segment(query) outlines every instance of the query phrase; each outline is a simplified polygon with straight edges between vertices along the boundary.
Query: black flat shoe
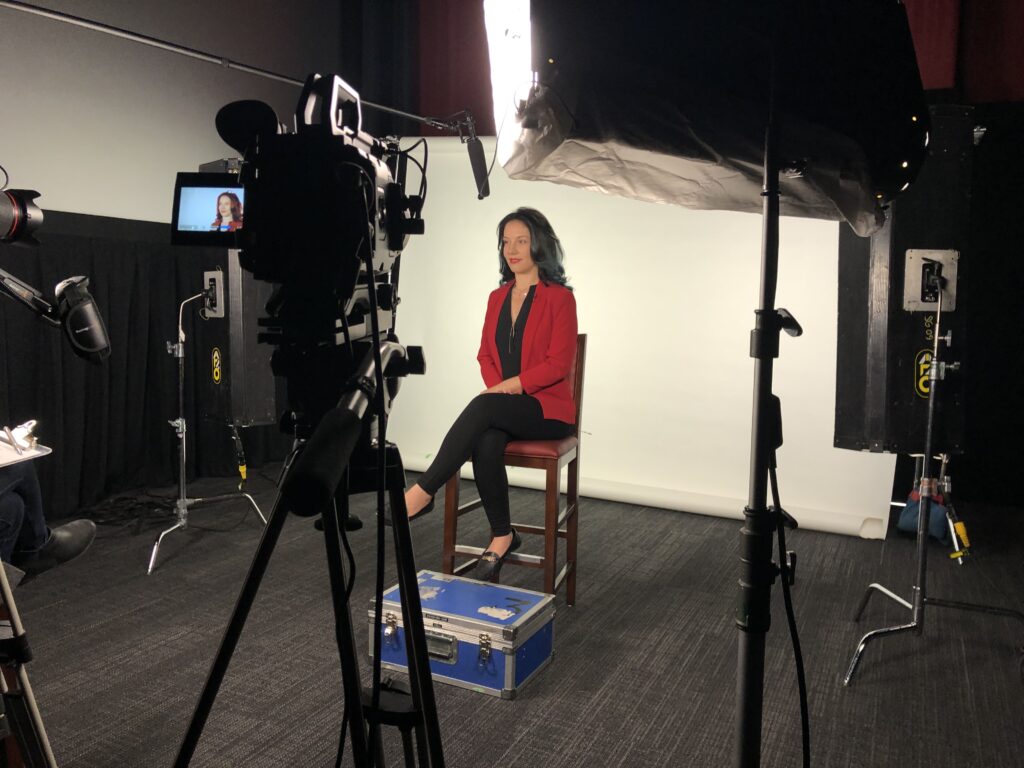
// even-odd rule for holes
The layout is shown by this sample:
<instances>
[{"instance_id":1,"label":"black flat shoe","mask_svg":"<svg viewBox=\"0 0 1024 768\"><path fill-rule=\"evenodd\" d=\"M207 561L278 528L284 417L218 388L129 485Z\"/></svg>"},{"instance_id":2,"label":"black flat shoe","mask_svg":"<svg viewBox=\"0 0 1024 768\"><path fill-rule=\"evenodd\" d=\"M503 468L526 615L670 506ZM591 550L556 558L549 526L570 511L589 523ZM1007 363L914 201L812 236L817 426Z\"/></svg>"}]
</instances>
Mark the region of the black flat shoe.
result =
<instances>
[{"instance_id":1,"label":"black flat shoe","mask_svg":"<svg viewBox=\"0 0 1024 768\"><path fill-rule=\"evenodd\" d=\"M512 540L507 550L500 556L489 550L484 552L481 556L476 567L472 572L472 579L497 583L501 568L508 555L519 548L523 542L517 532L513 530L512 535Z\"/></svg>"},{"instance_id":2,"label":"black flat shoe","mask_svg":"<svg viewBox=\"0 0 1024 768\"><path fill-rule=\"evenodd\" d=\"M428 514L434 510L435 506L435 502L433 496L426 506L422 508L419 512L409 517L409 521L411 522Z\"/></svg>"},{"instance_id":3,"label":"black flat shoe","mask_svg":"<svg viewBox=\"0 0 1024 768\"><path fill-rule=\"evenodd\" d=\"M428 514L434 510L435 505L434 498L431 498L427 505L415 514L409 517L409 523ZM390 512L385 514L385 525L390 526L392 523Z\"/></svg>"}]
</instances>

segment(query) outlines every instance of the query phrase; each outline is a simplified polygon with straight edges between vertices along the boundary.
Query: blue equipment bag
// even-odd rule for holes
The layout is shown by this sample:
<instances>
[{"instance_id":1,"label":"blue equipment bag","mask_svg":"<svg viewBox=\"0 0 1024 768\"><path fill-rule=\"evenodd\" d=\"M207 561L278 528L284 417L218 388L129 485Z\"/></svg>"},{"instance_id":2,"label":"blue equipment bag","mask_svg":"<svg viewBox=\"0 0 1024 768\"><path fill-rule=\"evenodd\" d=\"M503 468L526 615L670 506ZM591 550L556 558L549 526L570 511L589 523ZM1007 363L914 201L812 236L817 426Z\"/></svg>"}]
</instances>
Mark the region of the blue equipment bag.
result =
<instances>
[{"instance_id":1,"label":"blue equipment bag","mask_svg":"<svg viewBox=\"0 0 1024 768\"><path fill-rule=\"evenodd\" d=\"M553 648L554 597L546 594L422 570L417 576L433 680L504 698L513 698L519 689L552 660ZM397 585L383 593L381 664L384 669L408 672L408 668L399 589ZM369 610L370 654L373 650L374 606L372 598Z\"/></svg>"},{"instance_id":2,"label":"blue equipment bag","mask_svg":"<svg viewBox=\"0 0 1024 768\"><path fill-rule=\"evenodd\" d=\"M947 524L947 508L942 503L943 499L941 495L932 499L929 510L928 532L930 536L943 544L950 544L949 528ZM896 527L901 531L916 534L920 507L920 494L915 490L908 498L907 502L900 514Z\"/></svg>"}]
</instances>

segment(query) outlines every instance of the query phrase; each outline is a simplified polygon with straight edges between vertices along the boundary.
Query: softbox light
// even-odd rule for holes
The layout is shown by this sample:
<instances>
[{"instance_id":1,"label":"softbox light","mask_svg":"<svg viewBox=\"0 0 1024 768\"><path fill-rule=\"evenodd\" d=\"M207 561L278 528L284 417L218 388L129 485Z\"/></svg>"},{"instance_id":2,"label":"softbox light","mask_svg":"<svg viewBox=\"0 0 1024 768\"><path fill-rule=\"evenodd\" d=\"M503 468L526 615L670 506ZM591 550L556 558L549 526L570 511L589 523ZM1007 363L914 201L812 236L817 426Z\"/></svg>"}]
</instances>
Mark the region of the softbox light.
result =
<instances>
[{"instance_id":1,"label":"softbox light","mask_svg":"<svg viewBox=\"0 0 1024 768\"><path fill-rule=\"evenodd\" d=\"M500 163L511 178L548 181L642 200L705 209L759 212L765 126L770 88L773 12L778 14L775 103L782 163L781 214L847 221L858 235L868 235L883 224L883 206L912 182L926 154L928 115L905 12L899 0L781 0L775 3L744 0L683 0L673 3L624 3L613 0L484 0Z\"/></svg>"}]
</instances>

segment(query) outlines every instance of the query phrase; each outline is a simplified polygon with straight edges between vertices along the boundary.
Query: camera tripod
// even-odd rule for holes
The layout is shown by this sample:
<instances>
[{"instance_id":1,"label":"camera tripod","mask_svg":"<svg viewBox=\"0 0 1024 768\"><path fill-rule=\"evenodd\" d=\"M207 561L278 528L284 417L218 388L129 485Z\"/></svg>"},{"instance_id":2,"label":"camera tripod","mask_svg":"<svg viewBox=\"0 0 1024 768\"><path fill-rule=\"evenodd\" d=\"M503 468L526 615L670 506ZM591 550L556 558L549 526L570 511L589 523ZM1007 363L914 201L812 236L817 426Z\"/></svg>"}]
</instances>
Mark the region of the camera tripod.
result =
<instances>
[{"instance_id":1,"label":"camera tripod","mask_svg":"<svg viewBox=\"0 0 1024 768\"><path fill-rule=\"evenodd\" d=\"M211 504L230 499L245 498L266 526L267 520L251 495L242 491L200 498L189 498L187 494L186 438L187 426L185 415L185 337L183 325L183 313L185 305L193 301L206 298L209 294L205 291L183 301L179 307L177 343L167 342L168 352L178 359L178 418L168 423L175 429L178 446L178 495L174 505L176 523L160 533L155 541L148 564L147 575L151 575L155 566L161 544L165 536L176 530L185 530L188 525L188 517L189 509L202 504Z\"/></svg>"},{"instance_id":2,"label":"camera tripod","mask_svg":"<svg viewBox=\"0 0 1024 768\"><path fill-rule=\"evenodd\" d=\"M29 680L25 665L32 657L26 634L16 607L7 574L9 568L15 573L21 573L5 563L0 563L0 691L2 698L0 709L0 764L22 765L26 768L53 768L57 766ZM10 745L6 739L13 739L16 744Z\"/></svg>"},{"instance_id":3,"label":"camera tripod","mask_svg":"<svg viewBox=\"0 0 1024 768\"><path fill-rule=\"evenodd\" d=\"M854 621L859 621L872 595L877 592L901 605L911 611L911 622L870 631L864 635L857 646L844 679L844 686L850 685L867 645L874 640L908 632L920 635L923 630L926 605L1015 618L1024 624L1024 612L986 605L947 600L928 596L926 587L928 542L928 529L932 504L945 478L945 459L938 479L931 475L935 412L940 380L944 379L946 370L957 370L958 364L948 365L940 360L940 342L951 345L951 336L941 337L942 299L946 281L942 276L940 263L930 280L938 287L932 358L930 369L924 452L921 458L920 495L916 535L917 567L916 581L912 587L912 601L905 600L877 582L869 585L854 615ZM962 554L967 545L962 527L958 530L953 517L948 517L949 522L958 561L963 564Z\"/></svg>"},{"instance_id":4,"label":"camera tripod","mask_svg":"<svg viewBox=\"0 0 1024 768\"><path fill-rule=\"evenodd\" d=\"M278 495L176 759L174 768L185 768L189 765L289 511L302 516L320 515L324 531L327 563L334 608L336 639L341 660L346 725L351 735L353 759L356 766L384 766L380 725L396 725L402 731L406 764L434 768L443 768L444 762L409 526L404 504L404 473L397 447L388 444L384 469L392 513L392 527L409 666L410 691L407 696L393 687L367 692L362 687L342 551L343 528L348 492L370 490L365 480L374 473L357 473L350 470L350 459L362 432L362 418L375 395L373 355L369 353L350 381L347 396L322 418L308 440L304 439L306 430L297 426L295 445L283 468ZM406 353L398 344L387 342L381 345L381 369L386 369L388 360ZM378 528L378 543L383 543L383 528ZM416 732L415 751L409 732Z\"/></svg>"}]
</instances>

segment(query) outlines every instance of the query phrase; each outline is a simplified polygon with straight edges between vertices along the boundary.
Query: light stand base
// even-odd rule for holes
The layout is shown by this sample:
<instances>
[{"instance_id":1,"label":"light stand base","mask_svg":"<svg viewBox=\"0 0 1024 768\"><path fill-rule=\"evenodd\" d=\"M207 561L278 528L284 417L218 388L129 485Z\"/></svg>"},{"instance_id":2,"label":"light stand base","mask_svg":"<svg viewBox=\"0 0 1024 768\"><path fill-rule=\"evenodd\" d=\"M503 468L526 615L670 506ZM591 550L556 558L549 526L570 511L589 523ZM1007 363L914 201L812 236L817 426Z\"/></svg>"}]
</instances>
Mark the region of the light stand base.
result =
<instances>
[{"instance_id":1,"label":"light stand base","mask_svg":"<svg viewBox=\"0 0 1024 768\"><path fill-rule=\"evenodd\" d=\"M868 644L875 639L911 631L919 635L923 628L923 619L916 618L909 623L882 628L869 632L863 636L854 653L843 682L844 686L849 686L857 669L862 656ZM1024 624L1024 612L993 606L948 600L926 596L922 596L923 604L960 610L1014 618ZM888 598L913 611L913 605L880 584L872 583L868 587L853 619L858 622L870 598L876 591ZM1024 654L1024 645L1020 650Z\"/></svg>"},{"instance_id":2,"label":"light stand base","mask_svg":"<svg viewBox=\"0 0 1024 768\"><path fill-rule=\"evenodd\" d=\"M267 521L255 500L250 494L242 492L231 493L199 498L190 498L186 497L177 499L175 503L175 511L177 519L176 523L160 533L157 537L152 550L147 570L147 575L151 575L155 567L160 547L165 536L176 530L185 530L188 525L188 515L189 509L200 505L217 503L228 500L242 498L246 499L266 527Z\"/></svg>"}]
</instances>

